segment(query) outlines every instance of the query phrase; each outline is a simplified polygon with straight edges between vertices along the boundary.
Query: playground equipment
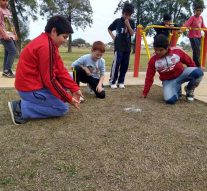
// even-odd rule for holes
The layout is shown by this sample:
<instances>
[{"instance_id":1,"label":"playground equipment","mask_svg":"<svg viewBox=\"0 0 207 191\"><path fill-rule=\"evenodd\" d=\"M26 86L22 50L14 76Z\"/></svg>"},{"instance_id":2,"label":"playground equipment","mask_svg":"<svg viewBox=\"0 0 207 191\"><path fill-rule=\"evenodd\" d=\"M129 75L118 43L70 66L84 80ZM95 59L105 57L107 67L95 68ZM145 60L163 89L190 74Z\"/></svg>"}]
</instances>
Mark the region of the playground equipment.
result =
<instances>
[{"instance_id":1,"label":"playground equipment","mask_svg":"<svg viewBox=\"0 0 207 191\"><path fill-rule=\"evenodd\" d=\"M147 42L146 35L146 31L152 28L166 28L168 27L157 25L155 25L147 26L144 30L142 25L138 25L137 27L136 36L136 47L135 51L134 68L134 77L138 77L139 71L140 60L141 50L141 41L143 37L144 44L146 49L146 52L149 60L151 56ZM195 28L177 27L173 27L169 28L172 29L172 32L169 37L170 46L176 46L178 40L180 36L180 33L178 32L180 29L184 30L188 29L189 30L201 30L205 31L205 35L203 37L202 35L201 48L201 52L200 59L201 67L204 68L206 67L207 46L207 29L205 28Z\"/></svg>"}]
</instances>

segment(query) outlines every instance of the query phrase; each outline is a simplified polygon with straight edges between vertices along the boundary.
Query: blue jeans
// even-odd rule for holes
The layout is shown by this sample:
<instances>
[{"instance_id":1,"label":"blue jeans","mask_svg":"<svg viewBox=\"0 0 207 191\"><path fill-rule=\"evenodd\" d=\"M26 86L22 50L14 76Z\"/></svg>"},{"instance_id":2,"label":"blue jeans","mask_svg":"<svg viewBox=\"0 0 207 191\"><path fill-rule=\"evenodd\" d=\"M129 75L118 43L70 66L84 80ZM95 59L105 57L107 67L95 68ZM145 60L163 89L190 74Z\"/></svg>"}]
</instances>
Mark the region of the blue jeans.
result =
<instances>
[{"instance_id":1,"label":"blue jeans","mask_svg":"<svg viewBox=\"0 0 207 191\"><path fill-rule=\"evenodd\" d=\"M16 48L15 41L11 39L12 40L7 40L1 39L1 41L3 45L5 50L4 55L3 70L3 71L7 70L11 70L12 66L14 62L15 57L17 52Z\"/></svg>"},{"instance_id":2,"label":"blue jeans","mask_svg":"<svg viewBox=\"0 0 207 191\"><path fill-rule=\"evenodd\" d=\"M172 104L176 103L179 98L181 90L181 85L185 82L189 82L187 85L187 89L190 90L194 90L199 84L202 79L203 75L203 71L199 68L195 67L187 67L187 69L186 67L180 76L179 76L175 79L171 80L167 80L163 81L163 89L164 99L168 104Z\"/></svg>"},{"instance_id":3,"label":"blue jeans","mask_svg":"<svg viewBox=\"0 0 207 191\"><path fill-rule=\"evenodd\" d=\"M66 113L67 113L69 109L69 105L66 103L65 103L56 97L47 89L42 89L40 90L28 92L18 91L19 94L21 98L21 110L23 119L42 118L57 117L62 116Z\"/></svg>"}]
</instances>

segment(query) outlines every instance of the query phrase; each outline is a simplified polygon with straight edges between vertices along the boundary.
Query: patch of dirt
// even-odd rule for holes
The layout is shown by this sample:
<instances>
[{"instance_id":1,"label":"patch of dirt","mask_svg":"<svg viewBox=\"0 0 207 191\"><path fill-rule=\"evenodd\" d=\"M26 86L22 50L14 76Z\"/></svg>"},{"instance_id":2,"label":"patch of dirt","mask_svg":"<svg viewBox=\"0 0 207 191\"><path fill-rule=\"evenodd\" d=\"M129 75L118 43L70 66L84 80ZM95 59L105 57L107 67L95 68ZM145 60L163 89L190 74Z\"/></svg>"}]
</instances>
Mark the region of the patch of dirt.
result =
<instances>
[{"instance_id":1,"label":"patch of dirt","mask_svg":"<svg viewBox=\"0 0 207 191\"><path fill-rule=\"evenodd\" d=\"M83 191L165 191L169 190L178 191L194 190L205 191L207 187L207 109L206 104L198 101L189 104L183 97L176 105L166 105L162 99L162 89L154 85L148 98L144 99L139 98L142 86L128 86L123 90L113 90L106 88L107 97L103 100L97 99L92 95L85 94L86 101L82 104L79 111L72 108L65 117L30 121L24 125L16 126L12 124L7 106L7 101L19 98L14 89L0 89L0 190L28 190ZM87 90L83 88L83 93Z\"/></svg>"}]
</instances>

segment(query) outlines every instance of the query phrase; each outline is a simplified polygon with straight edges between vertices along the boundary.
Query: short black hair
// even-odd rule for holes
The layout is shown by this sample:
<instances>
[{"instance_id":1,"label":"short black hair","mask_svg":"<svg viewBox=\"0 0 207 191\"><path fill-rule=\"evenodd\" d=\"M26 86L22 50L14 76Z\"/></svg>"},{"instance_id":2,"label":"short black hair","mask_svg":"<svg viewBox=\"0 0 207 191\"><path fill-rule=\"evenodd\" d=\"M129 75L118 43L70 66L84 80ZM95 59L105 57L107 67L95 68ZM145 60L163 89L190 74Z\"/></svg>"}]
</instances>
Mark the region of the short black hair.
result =
<instances>
[{"instance_id":1,"label":"short black hair","mask_svg":"<svg viewBox=\"0 0 207 191\"><path fill-rule=\"evenodd\" d=\"M167 13L163 15L163 21L171 21L172 19L171 15Z\"/></svg>"},{"instance_id":2,"label":"short black hair","mask_svg":"<svg viewBox=\"0 0 207 191\"><path fill-rule=\"evenodd\" d=\"M205 8L204 1L201 0L201 1L194 2L193 5L193 9L194 11L198 9L202 9L203 10Z\"/></svg>"},{"instance_id":3,"label":"short black hair","mask_svg":"<svg viewBox=\"0 0 207 191\"><path fill-rule=\"evenodd\" d=\"M134 7L131 3L127 2L125 2L125 3L122 10L122 14L124 14L125 13L130 15L134 13Z\"/></svg>"},{"instance_id":4,"label":"short black hair","mask_svg":"<svg viewBox=\"0 0 207 191\"><path fill-rule=\"evenodd\" d=\"M57 35L64 34L69 34L73 33L73 30L69 21L69 20L64 17L60 15L56 15L56 16L51 17L48 21L45 27L45 32L50 33L51 33L52 29L55 28L57 33Z\"/></svg>"},{"instance_id":5,"label":"short black hair","mask_svg":"<svg viewBox=\"0 0 207 191\"><path fill-rule=\"evenodd\" d=\"M168 37L162 34L161 34L157 36L156 36L154 40L153 47L156 48L162 48L167 49L169 46L169 42Z\"/></svg>"}]
</instances>

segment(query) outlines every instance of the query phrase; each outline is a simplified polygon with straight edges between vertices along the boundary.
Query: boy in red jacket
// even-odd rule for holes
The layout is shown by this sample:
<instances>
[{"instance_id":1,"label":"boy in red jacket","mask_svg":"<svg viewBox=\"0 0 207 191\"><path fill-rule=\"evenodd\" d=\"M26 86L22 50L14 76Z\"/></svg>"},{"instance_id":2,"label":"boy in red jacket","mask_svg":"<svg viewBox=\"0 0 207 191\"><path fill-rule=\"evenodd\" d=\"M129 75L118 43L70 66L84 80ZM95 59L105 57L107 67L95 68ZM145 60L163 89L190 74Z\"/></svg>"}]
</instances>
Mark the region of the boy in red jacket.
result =
<instances>
[{"instance_id":1,"label":"boy in red jacket","mask_svg":"<svg viewBox=\"0 0 207 191\"><path fill-rule=\"evenodd\" d=\"M167 104L175 104L181 95L181 86L184 82L188 82L187 86L185 86L186 96L188 101L194 101L194 95L193 97L194 90L199 84L203 76L203 71L195 65L194 61L182 50L176 47L169 48L169 42L166 36L161 34L156 37L153 44L154 45L155 53L151 58L149 62L146 75L144 89L142 95L142 97L146 98L148 94L153 83L154 76L156 71L159 73L160 77L159 77L162 82L163 86L164 99ZM183 64L187 65L187 67L184 67Z\"/></svg>"},{"instance_id":2,"label":"boy in red jacket","mask_svg":"<svg viewBox=\"0 0 207 191\"><path fill-rule=\"evenodd\" d=\"M57 15L49 19L45 28L45 33L43 33L33 40L25 47L20 56L16 72L15 86L22 100L8 102L8 104L12 119L14 124L24 124L28 119L39 118L46 118L59 116L63 116L69 109L68 103L79 109L80 97L82 94L78 86L69 75L68 71L64 66L63 62L59 54L58 48L67 41L69 34L74 32L73 31L70 24L66 18ZM71 90L69 94L67 90Z\"/></svg>"}]
</instances>

